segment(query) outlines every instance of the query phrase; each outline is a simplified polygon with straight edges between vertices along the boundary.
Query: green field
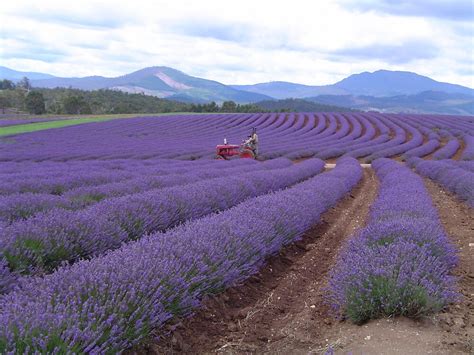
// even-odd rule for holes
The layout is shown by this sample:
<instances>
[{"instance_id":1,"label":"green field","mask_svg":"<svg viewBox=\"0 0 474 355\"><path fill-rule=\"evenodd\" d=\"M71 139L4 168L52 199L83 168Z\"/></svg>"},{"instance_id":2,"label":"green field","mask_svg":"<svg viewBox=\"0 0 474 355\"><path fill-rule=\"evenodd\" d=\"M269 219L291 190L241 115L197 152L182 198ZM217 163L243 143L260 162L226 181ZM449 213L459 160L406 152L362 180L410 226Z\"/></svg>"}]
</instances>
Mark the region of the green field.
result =
<instances>
[{"instance_id":1,"label":"green field","mask_svg":"<svg viewBox=\"0 0 474 355\"><path fill-rule=\"evenodd\" d=\"M45 122L27 123L19 125L0 127L0 136L6 136L37 131L48 129L59 128L80 124L93 122L106 121L115 119L126 118L150 116L151 117L169 115L185 114L183 113L160 113L156 114L126 114L104 115L88 115L62 116L58 116L57 120ZM38 116L31 116L30 118L41 118ZM188 114L197 114L195 113L185 113Z\"/></svg>"}]
</instances>

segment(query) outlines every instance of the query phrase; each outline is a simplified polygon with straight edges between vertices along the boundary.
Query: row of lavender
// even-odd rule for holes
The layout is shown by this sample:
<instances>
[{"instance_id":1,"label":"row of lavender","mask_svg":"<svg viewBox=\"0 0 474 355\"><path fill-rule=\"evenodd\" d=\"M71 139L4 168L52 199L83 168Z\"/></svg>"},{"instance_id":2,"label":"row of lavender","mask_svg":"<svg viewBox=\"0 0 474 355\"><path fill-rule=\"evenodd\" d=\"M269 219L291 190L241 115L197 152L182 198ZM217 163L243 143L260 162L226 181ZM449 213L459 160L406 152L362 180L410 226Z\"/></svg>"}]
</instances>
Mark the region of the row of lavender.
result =
<instances>
[{"instance_id":1,"label":"row of lavender","mask_svg":"<svg viewBox=\"0 0 474 355\"><path fill-rule=\"evenodd\" d=\"M202 180L226 176L231 176L237 173L265 170L287 167L293 163L287 159L281 158L262 163L247 159L234 161L224 164L218 160L211 164L193 164L185 168L173 168L175 165L168 164L164 166L160 165L158 169L152 166L136 170L137 175L130 178L123 178L123 173L112 171L99 175L105 179L98 181L95 174L88 175L85 173L79 177L75 174L66 173L64 177L59 178L55 176L49 177L45 180L40 179L24 180L20 178L12 182L5 181L1 186L12 188L19 185L24 187L28 186L42 192L30 193L26 192L20 193L11 193L0 197L0 223L9 224L19 220L30 218L39 212L57 208L76 210L92 205L105 199L134 194L167 187L186 185ZM46 193L50 191L57 191L62 190L62 195Z\"/></svg>"},{"instance_id":2,"label":"row of lavender","mask_svg":"<svg viewBox=\"0 0 474 355\"><path fill-rule=\"evenodd\" d=\"M330 283L331 302L339 314L357 323L361 323L371 318L396 315L417 316L439 310L456 299L455 280L451 273L457 262L456 253L441 225L439 217L421 177L414 173L408 168L388 159L382 159L372 162L380 181L380 187L378 196L370 211L369 224L352 238L338 260L336 267L332 271Z\"/></svg>"},{"instance_id":3,"label":"row of lavender","mask_svg":"<svg viewBox=\"0 0 474 355\"><path fill-rule=\"evenodd\" d=\"M248 134L252 127L257 127L261 137L261 156L266 159L281 156L292 158L307 157L333 158L346 154L356 157L366 157L368 161L384 156L391 156L405 153L409 156L419 156L432 153L439 148L441 157L447 158L455 154L461 142L466 146L464 159L472 159L474 152L474 123L471 118L460 116L434 116L363 113L292 113L288 114L249 114L180 116L137 118L86 124L16 136L13 143L0 146L0 154L5 161L44 160L68 160L81 159L85 160L130 159L146 159L159 157L165 159L185 159L208 158L213 156L213 147L225 137L231 142L237 143ZM41 150L36 149L39 144Z\"/></svg>"},{"instance_id":4,"label":"row of lavender","mask_svg":"<svg viewBox=\"0 0 474 355\"><path fill-rule=\"evenodd\" d=\"M200 181L183 186L152 190L141 193L103 201L83 210L75 211L60 209L53 209L26 220L16 222L4 228L0 242L0 249L10 271L23 274L41 274L52 271L64 262L72 263L82 258L87 258L99 255L109 250L116 249L124 243L137 239L146 234L167 230L181 223L225 210L247 199L281 189L309 178L322 171L325 165L321 160L311 159L301 163L285 168L236 174L231 176ZM5 293L12 286L11 282L3 281ZM4 270L4 279L12 281L12 277Z\"/></svg>"},{"instance_id":5,"label":"row of lavender","mask_svg":"<svg viewBox=\"0 0 474 355\"><path fill-rule=\"evenodd\" d=\"M431 179L446 188L468 204L470 206L474 208L474 162L457 162L452 160L428 161L417 158L413 158L406 161L410 166L415 168L416 172Z\"/></svg>"},{"instance_id":6,"label":"row of lavender","mask_svg":"<svg viewBox=\"0 0 474 355\"><path fill-rule=\"evenodd\" d=\"M125 181L146 176L161 176L186 173L191 170L216 169L224 169L231 165L235 167L240 166L244 168L254 166L257 162L250 160L240 160L234 161L230 164L222 161L211 160L189 161L179 161L168 159L139 160L127 159L107 161L96 160L34 163L29 162L15 163L2 163L2 170L0 174L0 195L6 195L14 193L44 193L56 195L60 195L72 189L88 186L94 186Z\"/></svg>"},{"instance_id":7,"label":"row of lavender","mask_svg":"<svg viewBox=\"0 0 474 355\"><path fill-rule=\"evenodd\" d=\"M150 235L103 256L58 269L55 273L41 278L25 279L18 288L0 298L0 352L47 352L96 353L121 351L135 344L176 315L188 314L198 304L203 295L217 292L246 278L256 272L266 257L275 253L283 246L301 237L306 230L319 221L320 215L346 194L362 177L361 166L353 159L347 158L338 162L336 168L282 191L251 199L229 210L187 223L168 232Z\"/></svg>"}]
</instances>

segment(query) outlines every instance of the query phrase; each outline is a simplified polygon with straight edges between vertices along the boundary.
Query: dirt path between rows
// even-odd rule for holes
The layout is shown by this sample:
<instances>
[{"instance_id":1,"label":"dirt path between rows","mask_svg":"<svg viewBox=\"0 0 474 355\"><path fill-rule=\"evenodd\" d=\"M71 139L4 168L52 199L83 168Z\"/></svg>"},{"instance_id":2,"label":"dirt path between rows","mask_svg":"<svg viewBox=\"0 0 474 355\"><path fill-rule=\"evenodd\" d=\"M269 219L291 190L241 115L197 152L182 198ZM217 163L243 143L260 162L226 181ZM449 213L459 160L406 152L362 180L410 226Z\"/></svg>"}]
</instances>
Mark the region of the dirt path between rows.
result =
<instances>
[{"instance_id":1,"label":"dirt path between rows","mask_svg":"<svg viewBox=\"0 0 474 355\"><path fill-rule=\"evenodd\" d=\"M325 169L331 169L335 168L337 164L325 163ZM371 169L371 164L364 163L360 163L361 167L365 169Z\"/></svg>"},{"instance_id":2,"label":"dirt path between rows","mask_svg":"<svg viewBox=\"0 0 474 355\"><path fill-rule=\"evenodd\" d=\"M203 308L191 318L178 323L169 337L161 341L149 344L143 350L149 353L192 353L197 354L216 353L239 354L248 353L305 354L318 351L327 345L320 331L334 322L329 309L324 302L324 298L327 275L344 241L357 229L364 226L369 207L377 195L377 181L371 169L364 169L364 180L344 199L336 206L322 216L322 222L309 231L302 240L283 249L278 256L272 257L260 272L245 283L205 302Z\"/></svg>"},{"instance_id":3,"label":"dirt path between rows","mask_svg":"<svg viewBox=\"0 0 474 355\"><path fill-rule=\"evenodd\" d=\"M378 354L382 355L401 354L474 354L474 225L473 210L437 185L430 180L425 179L426 186L440 215L443 226L453 242L459 249L460 265L454 272L459 278L459 288L463 297L461 302L450 306L443 312L416 320L399 317L392 319L385 319L373 320L362 326L356 326L347 322L341 322L331 327L327 327L323 332L326 342L334 349L336 354Z\"/></svg>"},{"instance_id":4,"label":"dirt path between rows","mask_svg":"<svg viewBox=\"0 0 474 355\"><path fill-rule=\"evenodd\" d=\"M440 314L438 318L439 324L443 331L442 338L442 344L451 344L454 350L474 353L474 210L451 194L429 179L425 179L425 184L433 199L433 201L439 212L443 226L453 242L457 246L460 263L454 274L459 278L458 286L463 298L460 303L449 307L444 313Z\"/></svg>"},{"instance_id":5,"label":"dirt path between rows","mask_svg":"<svg viewBox=\"0 0 474 355\"><path fill-rule=\"evenodd\" d=\"M461 139L459 140L460 146L458 150L454 156L450 159L456 160L460 160L463 153L465 149L465 143L463 139Z\"/></svg>"}]
</instances>

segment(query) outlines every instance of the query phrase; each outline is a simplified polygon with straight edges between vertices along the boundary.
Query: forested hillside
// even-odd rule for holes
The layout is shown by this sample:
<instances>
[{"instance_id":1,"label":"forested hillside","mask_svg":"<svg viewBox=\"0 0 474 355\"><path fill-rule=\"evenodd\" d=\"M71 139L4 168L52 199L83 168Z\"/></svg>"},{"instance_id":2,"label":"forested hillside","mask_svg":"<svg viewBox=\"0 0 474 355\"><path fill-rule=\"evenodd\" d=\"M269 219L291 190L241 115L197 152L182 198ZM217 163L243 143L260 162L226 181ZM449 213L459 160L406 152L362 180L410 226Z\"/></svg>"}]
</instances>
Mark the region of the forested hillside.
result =
<instances>
[{"instance_id":1,"label":"forested hillside","mask_svg":"<svg viewBox=\"0 0 474 355\"><path fill-rule=\"evenodd\" d=\"M116 90L103 89L90 91L67 88L46 89L42 88L32 88L28 80L23 80L16 84L4 79L0 84L0 113L13 112L39 114L116 114L141 113L188 112L260 112L265 110L253 104L237 104L232 101L226 101L219 105L214 102L203 104L191 104L140 94L131 94Z\"/></svg>"}]
</instances>

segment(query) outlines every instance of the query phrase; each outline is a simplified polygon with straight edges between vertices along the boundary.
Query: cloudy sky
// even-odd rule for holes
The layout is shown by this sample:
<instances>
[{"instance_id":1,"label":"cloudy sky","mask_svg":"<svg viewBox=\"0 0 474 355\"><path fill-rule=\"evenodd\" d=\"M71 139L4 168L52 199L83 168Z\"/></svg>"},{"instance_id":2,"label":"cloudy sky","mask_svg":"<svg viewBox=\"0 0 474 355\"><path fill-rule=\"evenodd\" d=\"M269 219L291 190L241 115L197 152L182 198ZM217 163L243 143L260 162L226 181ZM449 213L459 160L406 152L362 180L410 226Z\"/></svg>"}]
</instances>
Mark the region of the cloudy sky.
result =
<instances>
[{"instance_id":1,"label":"cloudy sky","mask_svg":"<svg viewBox=\"0 0 474 355\"><path fill-rule=\"evenodd\" d=\"M1 64L16 70L45 72L60 76L81 76L92 75L117 76L149 66L160 65L170 66L192 75L216 80L228 84L241 84L280 80L311 84L331 84L353 73L383 69L412 71L440 80L474 87L474 12L472 0L299 0L286 1L248 0L229 1L199 0L133 0L31 1L3 1L0 13L1 38L0 51Z\"/></svg>"}]
</instances>

